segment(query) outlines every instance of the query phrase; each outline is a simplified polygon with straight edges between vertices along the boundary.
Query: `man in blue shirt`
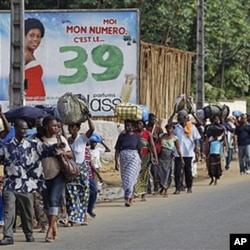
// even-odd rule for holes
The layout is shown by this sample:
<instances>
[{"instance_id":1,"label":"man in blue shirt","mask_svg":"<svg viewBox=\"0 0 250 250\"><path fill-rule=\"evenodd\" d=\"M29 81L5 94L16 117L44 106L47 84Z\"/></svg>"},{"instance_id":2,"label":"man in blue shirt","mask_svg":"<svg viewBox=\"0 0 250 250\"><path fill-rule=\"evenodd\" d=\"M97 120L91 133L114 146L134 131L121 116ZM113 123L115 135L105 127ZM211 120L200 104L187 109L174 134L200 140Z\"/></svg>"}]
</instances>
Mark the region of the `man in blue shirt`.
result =
<instances>
[{"instance_id":1,"label":"man in blue shirt","mask_svg":"<svg viewBox=\"0 0 250 250\"><path fill-rule=\"evenodd\" d=\"M42 158L55 155L57 150L55 149L64 147L66 145L60 144L47 145L37 141L26 138L28 126L24 120L19 119L14 122L15 133L15 137L5 144L0 149L0 161L4 166L4 172L5 176L3 193L4 205L4 219L3 238L0 242L0 245L5 245L14 244L13 235L13 225L15 220L16 210L16 201L18 204L22 224L22 228L27 242L34 242L33 231L33 193L41 191L45 188L43 168L41 162Z\"/></svg>"}]
</instances>

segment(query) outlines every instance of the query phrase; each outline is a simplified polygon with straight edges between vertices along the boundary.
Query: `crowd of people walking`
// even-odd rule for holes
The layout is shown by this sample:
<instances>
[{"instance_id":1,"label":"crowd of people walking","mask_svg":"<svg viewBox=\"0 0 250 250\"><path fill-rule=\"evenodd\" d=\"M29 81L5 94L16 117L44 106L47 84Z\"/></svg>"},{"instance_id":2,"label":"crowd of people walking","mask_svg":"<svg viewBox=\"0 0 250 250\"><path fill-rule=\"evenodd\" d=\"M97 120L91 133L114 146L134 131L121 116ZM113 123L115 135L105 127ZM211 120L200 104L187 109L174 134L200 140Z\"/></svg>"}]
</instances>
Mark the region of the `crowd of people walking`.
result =
<instances>
[{"instance_id":1,"label":"crowd of people walking","mask_svg":"<svg viewBox=\"0 0 250 250\"><path fill-rule=\"evenodd\" d=\"M4 175L2 195L0 199L0 208L4 209L2 214L3 226L3 238L0 242L0 245L14 244L14 234L17 214L20 216L22 229L27 242L33 242L33 224L35 216L42 232L46 233L44 242L51 243L58 238L58 222L70 228L76 224L83 225L88 225L87 216L96 217L94 210L98 191L97 183L103 182L99 171L100 165L100 154L111 151L102 139L94 137L95 126L90 114L87 115L88 130L84 133L80 133L81 127L80 123L68 125L68 135L67 137L62 125L52 116L38 117L36 121L36 131L28 136L28 125L25 120L17 119L11 127L0 107L0 117L3 122L4 129L0 133L0 162L4 167ZM239 174L250 174L250 114L242 114L237 117L228 117L225 121L218 115L211 117L209 124L197 120L194 113L190 114L187 110L183 109L178 112L176 121L173 120L174 113L164 127L160 126L154 114L150 113L147 123L142 120L136 121L128 120L124 121L124 130L120 133L114 146L115 151L114 158L116 170L120 171L122 184L124 192L124 205L129 208L136 198L140 197L141 201L146 202L146 194L153 193L168 197L168 190L171 185L173 174L175 188L174 195L178 195L183 191L189 194L193 192L193 164L203 157L206 161L207 173L211 179L209 185L217 185L223 171L229 170L233 152L239 152ZM73 178L66 178L61 170L58 154L73 160L79 165L79 174ZM95 148L98 143L103 145L102 150ZM150 189L150 179L153 179L153 190ZM225 166L221 166L223 156L225 160ZM190 119L194 116L194 122Z\"/></svg>"},{"instance_id":2,"label":"crowd of people walking","mask_svg":"<svg viewBox=\"0 0 250 250\"><path fill-rule=\"evenodd\" d=\"M174 120L175 113L169 118L164 131L158 122L154 114L149 114L149 120L147 124L142 121L133 121L129 120L125 121L125 129L119 136L115 146L115 156L116 170L120 169L125 202L125 207L130 207L135 199L140 195L142 201L146 201L145 196L148 193L159 194L164 197L168 197L168 190L171 185L173 176L174 182L175 190L172 194L177 195L184 191L191 194L193 191L194 166L198 161L205 160L208 175L211 179L208 185L217 184L224 171L229 171L234 152L238 152L239 160L239 172L241 175L250 173L250 135L249 131L250 127L250 114L241 114L235 117L229 115L224 121L222 116L218 114L214 115L208 120L201 121L191 112L185 109L181 109L177 114L176 120ZM151 187L149 179L153 180L153 191L151 191ZM139 143L136 134L140 138ZM225 166L221 166L224 161Z\"/></svg>"},{"instance_id":3,"label":"crowd of people walking","mask_svg":"<svg viewBox=\"0 0 250 250\"><path fill-rule=\"evenodd\" d=\"M88 225L87 220L87 214L94 218L95 217L94 208L98 191L93 178L93 172L96 172L100 182L102 180L101 176L91 163L91 151L95 152L93 158L98 162L101 152L109 152L110 148L101 140L101 144L105 147L103 151L99 150L99 155L97 154L95 138L90 138L95 128L90 114L87 115L87 119L89 128L85 133L79 133L81 124L70 124L68 127L69 137L65 137L65 132L62 125L53 116L39 117L36 120L36 132L28 135L28 125L26 121L22 119L17 119L11 127L2 111L0 104L0 118L2 119L4 128L0 135L1 140L0 155L0 162L4 167L4 172L3 187L1 199L1 208L3 208L3 238L0 242L0 245L7 245L14 244L14 235L17 215L20 216L22 229L27 242L32 242L35 240L33 236L33 229L34 217L36 217L38 223L41 228L41 232L46 232L45 242L51 243L58 238L58 225L60 213L64 210L65 220L60 219L66 227L72 226L76 223L80 225ZM68 178L62 174L59 158L59 155L72 159L79 165L79 174L73 178ZM91 147L87 146L90 140ZM44 208L40 209L41 203Z\"/></svg>"}]
</instances>

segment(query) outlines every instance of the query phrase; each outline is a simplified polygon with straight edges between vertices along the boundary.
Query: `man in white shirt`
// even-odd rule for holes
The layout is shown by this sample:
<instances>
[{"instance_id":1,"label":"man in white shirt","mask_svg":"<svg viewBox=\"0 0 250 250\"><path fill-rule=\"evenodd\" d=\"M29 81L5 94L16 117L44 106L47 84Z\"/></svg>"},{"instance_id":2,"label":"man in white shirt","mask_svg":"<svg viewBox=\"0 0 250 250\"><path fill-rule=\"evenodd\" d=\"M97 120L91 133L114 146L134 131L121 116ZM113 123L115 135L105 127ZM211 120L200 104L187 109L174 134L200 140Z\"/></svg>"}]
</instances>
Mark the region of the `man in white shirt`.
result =
<instances>
[{"instance_id":1,"label":"man in white shirt","mask_svg":"<svg viewBox=\"0 0 250 250\"><path fill-rule=\"evenodd\" d=\"M185 180L187 188L187 193L192 193L192 184L193 180L192 171L192 160L199 152L198 144L199 146L199 140L201 137L195 125L188 121L188 113L185 109L178 112L178 118L177 116L178 123L175 125L174 134L178 137L179 141L180 147L185 164L183 166L180 158L175 148L175 154L174 152L175 158L175 166L174 170L175 180L175 185L176 189L174 194L180 194L181 186L181 179L182 167L185 174Z\"/></svg>"}]
</instances>

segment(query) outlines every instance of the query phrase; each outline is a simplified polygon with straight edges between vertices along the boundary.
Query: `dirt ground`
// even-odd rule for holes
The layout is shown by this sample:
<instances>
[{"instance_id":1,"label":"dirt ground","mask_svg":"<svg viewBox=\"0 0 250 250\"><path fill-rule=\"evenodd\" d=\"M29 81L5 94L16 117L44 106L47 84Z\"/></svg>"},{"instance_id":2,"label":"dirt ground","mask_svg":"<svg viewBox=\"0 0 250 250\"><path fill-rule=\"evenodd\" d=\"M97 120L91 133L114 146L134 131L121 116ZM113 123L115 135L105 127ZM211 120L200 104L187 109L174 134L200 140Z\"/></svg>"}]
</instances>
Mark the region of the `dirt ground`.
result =
<instances>
[{"instance_id":1,"label":"dirt ground","mask_svg":"<svg viewBox=\"0 0 250 250\"><path fill-rule=\"evenodd\" d=\"M105 184L108 186L121 186L121 181L120 172L115 170L114 163L104 163L103 162L101 170L100 168L100 173L103 179ZM203 159L203 160L198 162L197 167L197 174L195 178L194 179L194 183L206 180L209 182L210 179L208 175L206 167L205 160ZM223 177L225 175L229 177L231 177L238 173L238 161L237 154L235 154L229 171L224 171L225 162L222 160Z\"/></svg>"}]
</instances>

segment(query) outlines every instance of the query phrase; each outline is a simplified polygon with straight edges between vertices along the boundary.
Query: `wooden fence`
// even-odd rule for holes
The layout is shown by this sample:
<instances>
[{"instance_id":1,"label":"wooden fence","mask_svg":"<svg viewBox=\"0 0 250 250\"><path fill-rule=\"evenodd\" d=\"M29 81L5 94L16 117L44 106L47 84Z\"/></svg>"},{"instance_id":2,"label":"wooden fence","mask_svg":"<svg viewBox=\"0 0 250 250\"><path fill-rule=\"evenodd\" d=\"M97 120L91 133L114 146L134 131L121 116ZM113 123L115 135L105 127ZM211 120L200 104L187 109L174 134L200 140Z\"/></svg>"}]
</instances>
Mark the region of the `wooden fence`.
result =
<instances>
[{"instance_id":1,"label":"wooden fence","mask_svg":"<svg viewBox=\"0 0 250 250\"><path fill-rule=\"evenodd\" d=\"M140 104L146 105L152 113L155 113L158 118L166 118L170 116L173 111L174 102L177 96L183 93L189 95L191 88L191 75L192 59L195 54L192 52L187 52L172 48L141 42L140 51L140 73L139 96L139 100Z\"/></svg>"}]
</instances>

